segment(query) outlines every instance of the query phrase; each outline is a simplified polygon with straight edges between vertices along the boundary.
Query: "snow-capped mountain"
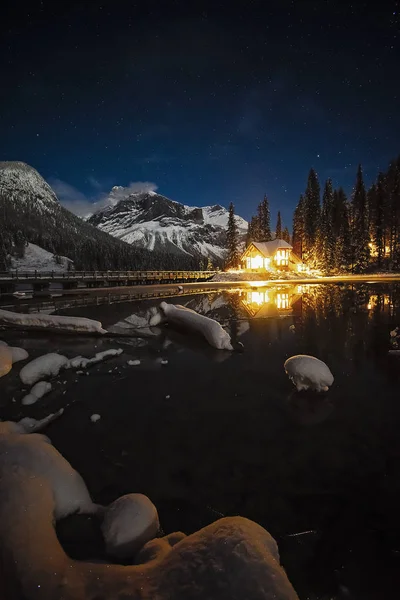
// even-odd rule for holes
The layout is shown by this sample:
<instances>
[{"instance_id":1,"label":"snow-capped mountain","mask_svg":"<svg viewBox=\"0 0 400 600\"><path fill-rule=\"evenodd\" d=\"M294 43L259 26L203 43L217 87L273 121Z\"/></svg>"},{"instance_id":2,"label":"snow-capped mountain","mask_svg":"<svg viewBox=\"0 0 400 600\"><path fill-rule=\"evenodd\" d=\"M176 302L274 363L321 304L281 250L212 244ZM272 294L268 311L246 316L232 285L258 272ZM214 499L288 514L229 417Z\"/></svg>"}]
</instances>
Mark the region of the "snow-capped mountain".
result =
<instances>
[{"instance_id":1,"label":"snow-capped mountain","mask_svg":"<svg viewBox=\"0 0 400 600\"><path fill-rule=\"evenodd\" d=\"M58 209L59 203L57 197L52 189L49 185L34 168L22 162L14 161L0 161L0 195L4 194L10 199L15 199L21 204L30 202L34 197L36 210L43 212L51 212Z\"/></svg>"},{"instance_id":2,"label":"snow-capped mountain","mask_svg":"<svg viewBox=\"0 0 400 600\"><path fill-rule=\"evenodd\" d=\"M56 258L57 264L61 264L66 256L74 263L76 270L91 270L182 269L196 269L199 265L188 255L183 253L179 256L166 253L150 252L143 248L135 248L91 225L70 212L60 204L56 195L52 189L35 169L22 162L0 162L0 271L12 268L29 268L40 268L46 251Z\"/></svg>"},{"instance_id":3,"label":"snow-capped mountain","mask_svg":"<svg viewBox=\"0 0 400 600\"><path fill-rule=\"evenodd\" d=\"M226 234L228 219L228 211L220 205L201 207L193 207L184 205L152 191L131 193L121 198L124 188L117 186L112 189L107 202L108 206L97 211L88 219L89 223L114 236L130 244L150 250L180 254L185 253L192 256L202 256L219 260L223 259L226 253ZM242 218L236 215L236 220L242 240L247 232L248 223Z\"/></svg>"}]
</instances>

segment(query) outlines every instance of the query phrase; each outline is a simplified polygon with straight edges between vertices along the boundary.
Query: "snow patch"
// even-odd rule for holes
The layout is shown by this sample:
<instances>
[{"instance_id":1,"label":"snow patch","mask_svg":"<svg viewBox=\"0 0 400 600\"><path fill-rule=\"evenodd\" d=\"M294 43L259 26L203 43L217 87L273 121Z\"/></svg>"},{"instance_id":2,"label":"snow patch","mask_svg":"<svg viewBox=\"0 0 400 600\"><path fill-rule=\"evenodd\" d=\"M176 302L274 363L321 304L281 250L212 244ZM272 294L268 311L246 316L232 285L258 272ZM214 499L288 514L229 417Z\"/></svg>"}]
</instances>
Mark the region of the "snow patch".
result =
<instances>
[{"instance_id":1,"label":"snow patch","mask_svg":"<svg viewBox=\"0 0 400 600\"><path fill-rule=\"evenodd\" d=\"M102 417L98 414L92 414L90 418L91 422L95 423L96 422L100 420L101 418Z\"/></svg>"},{"instance_id":2,"label":"snow patch","mask_svg":"<svg viewBox=\"0 0 400 600\"><path fill-rule=\"evenodd\" d=\"M22 405L31 405L37 402L38 400L51 391L52 387L51 383L43 381L40 381L34 385L29 394L25 396L22 400Z\"/></svg>"},{"instance_id":3,"label":"snow patch","mask_svg":"<svg viewBox=\"0 0 400 600\"><path fill-rule=\"evenodd\" d=\"M111 349L98 353L93 357L89 359L81 356L77 356L69 361L68 362L67 368L87 368L87 367L98 363L104 360L109 357L121 355L123 351L120 347L120 349Z\"/></svg>"},{"instance_id":4,"label":"snow patch","mask_svg":"<svg viewBox=\"0 0 400 600\"><path fill-rule=\"evenodd\" d=\"M139 360L131 360L126 363L130 366L137 366L141 364L141 361Z\"/></svg>"},{"instance_id":5,"label":"snow patch","mask_svg":"<svg viewBox=\"0 0 400 600\"><path fill-rule=\"evenodd\" d=\"M111 556L120 559L132 558L137 551L147 542L155 537L159 529L159 520L157 510L149 498L141 494L129 494L119 498L110 505L105 511L102 526L102 531L106 544L107 553Z\"/></svg>"},{"instance_id":6,"label":"snow patch","mask_svg":"<svg viewBox=\"0 0 400 600\"><path fill-rule=\"evenodd\" d=\"M15 347L10 347L10 348L12 355L12 362L13 364L27 359L29 355L27 351L21 348Z\"/></svg>"},{"instance_id":7,"label":"snow patch","mask_svg":"<svg viewBox=\"0 0 400 600\"><path fill-rule=\"evenodd\" d=\"M168 321L187 328L187 329L201 334L212 347L223 350L233 350L229 334L225 331L219 323L213 319L200 315L194 311L183 306L168 304L163 301L160 305L160 309Z\"/></svg>"},{"instance_id":8,"label":"snow patch","mask_svg":"<svg viewBox=\"0 0 400 600\"><path fill-rule=\"evenodd\" d=\"M314 357L307 355L296 355L286 360L284 367L285 371L296 387L298 391L310 389L319 392L324 391L328 391L329 387L333 384L334 378L328 366L322 361Z\"/></svg>"},{"instance_id":9,"label":"snow patch","mask_svg":"<svg viewBox=\"0 0 400 600\"><path fill-rule=\"evenodd\" d=\"M80 332L91 333L106 333L100 322L81 317L50 315L39 313L26 314L13 312L0 309L0 323L8 325L17 326L27 328L33 327L46 329L50 328L60 330Z\"/></svg>"},{"instance_id":10,"label":"snow patch","mask_svg":"<svg viewBox=\"0 0 400 600\"><path fill-rule=\"evenodd\" d=\"M46 377L57 376L62 367L66 367L69 362L66 357L55 353L50 353L39 357L30 362L21 369L20 374L21 381L26 385L33 385L37 382Z\"/></svg>"},{"instance_id":11,"label":"snow patch","mask_svg":"<svg viewBox=\"0 0 400 600\"><path fill-rule=\"evenodd\" d=\"M29 417L25 417L18 422L17 423L12 421L0 422L0 434L17 433L25 434L30 433L38 432L44 428L50 423L59 417L64 413L64 409L61 409L55 413L52 413L46 417L40 420L38 420Z\"/></svg>"},{"instance_id":12,"label":"snow patch","mask_svg":"<svg viewBox=\"0 0 400 600\"><path fill-rule=\"evenodd\" d=\"M56 261L56 256L37 245L28 242L28 245L25 249L23 258L19 258L11 257L11 270L28 271L45 271L64 272L73 269L73 261L67 257L61 256Z\"/></svg>"}]
</instances>

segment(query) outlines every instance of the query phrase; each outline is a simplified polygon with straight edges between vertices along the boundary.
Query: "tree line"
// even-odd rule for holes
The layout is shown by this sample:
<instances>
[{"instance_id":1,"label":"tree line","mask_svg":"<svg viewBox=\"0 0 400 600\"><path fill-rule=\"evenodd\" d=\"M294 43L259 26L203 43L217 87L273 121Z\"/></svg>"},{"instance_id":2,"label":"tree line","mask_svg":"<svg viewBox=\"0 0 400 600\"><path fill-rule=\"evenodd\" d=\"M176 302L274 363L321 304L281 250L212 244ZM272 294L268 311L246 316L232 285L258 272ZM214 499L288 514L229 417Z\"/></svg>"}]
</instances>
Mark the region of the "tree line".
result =
<instances>
[{"instance_id":1,"label":"tree line","mask_svg":"<svg viewBox=\"0 0 400 600\"><path fill-rule=\"evenodd\" d=\"M379 173L376 180L367 191L364 183L362 167L358 166L355 184L349 200L342 187L334 190L331 178L325 181L322 192L316 171L312 168L309 173L305 192L301 195L293 214L293 228L291 237L287 227L282 230L281 216L279 211L274 236L292 244L294 253L310 267L328 274L345 272L360 273L376 270L400 270L400 157L390 162L387 171ZM263 200L258 206L257 214L251 218L246 241L246 245L253 241L268 241L272 239L269 204L266 194ZM226 267L238 266L239 258L237 229L234 218L234 205L230 204L227 239L228 258Z\"/></svg>"},{"instance_id":2,"label":"tree line","mask_svg":"<svg viewBox=\"0 0 400 600\"><path fill-rule=\"evenodd\" d=\"M10 269L11 256L23 257L28 241L54 254L56 259L60 256L66 256L72 260L76 270L142 270L198 270L200 266L200 257L191 257L187 255L157 252L135 247L115 238L91 225L86 223L59 205L53 211L45 213L39 210L34 197L21 201L0 195L0 272Z\"/></svg>"},{"instance_id":3,"label":"tree line","mask_svg":"<svg viewBox=\"0 0 400 600\"><path fill-rule=\"evenodd\" d=\"M334 189L330 178L325 182L322 197L322 204L320 200L320 187L315 169L310 170L305 193L301 196L294 212L292 245L294 252L313 268L318 268L326 273L343 272L361 273L376 270L398 270L400 266L400 157L391 162L386 172L379 173L377 179L367 191L364 182L361 164L358 168L354 188L349 200L342 188Z\"/></svg>"}]
</instances>

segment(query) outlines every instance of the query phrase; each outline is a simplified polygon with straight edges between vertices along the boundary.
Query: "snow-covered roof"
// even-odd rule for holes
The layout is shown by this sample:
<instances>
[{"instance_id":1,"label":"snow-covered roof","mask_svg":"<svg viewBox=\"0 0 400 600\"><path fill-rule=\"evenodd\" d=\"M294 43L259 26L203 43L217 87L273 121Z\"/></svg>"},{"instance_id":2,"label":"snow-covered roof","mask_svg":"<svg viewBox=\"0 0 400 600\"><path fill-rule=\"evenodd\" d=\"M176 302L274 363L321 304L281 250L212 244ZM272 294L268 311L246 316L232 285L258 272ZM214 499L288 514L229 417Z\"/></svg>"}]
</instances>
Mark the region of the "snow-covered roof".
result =
<instances>
[{"instance_id":1,"label":"snow-covered roof","mask_svg":"<svg viewBox=\"0 0 400 600\"><path fill-rule=\"evenodd\" d=\"M292 247L289 243L282 239L277 239L267 242L251 242L261 253L265 257L269 257L274 256L278 249L286 249L284 248L292 249Z\"/></svg>"}]
</instances>

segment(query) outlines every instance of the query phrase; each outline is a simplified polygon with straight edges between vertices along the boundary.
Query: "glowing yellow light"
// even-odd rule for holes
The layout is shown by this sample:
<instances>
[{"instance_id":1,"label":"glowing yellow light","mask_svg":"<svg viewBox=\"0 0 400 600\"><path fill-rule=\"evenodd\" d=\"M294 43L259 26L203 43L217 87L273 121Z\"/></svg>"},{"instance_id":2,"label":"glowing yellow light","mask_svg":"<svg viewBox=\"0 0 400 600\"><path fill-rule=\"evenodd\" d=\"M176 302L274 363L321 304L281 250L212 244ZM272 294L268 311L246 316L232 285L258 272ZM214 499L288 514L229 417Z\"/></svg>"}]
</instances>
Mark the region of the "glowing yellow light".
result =
<instances>
[{"instance_id":1,"label":"glowing yellow light","mask_svg":"<svg viewBox=\"0 0 400 600\"><path fill-rule=\"evenodd\" d=\"M268 303L269 303L269 297L267 292L263 292L253 291L249 293L248 294L248 302L252 304L262 305Z\"/></svg>"},{"instance_id":2,"label":"glowing yellow light","mask_svg":"<svg viewBox=\"0 0 400 600\"><path fill-rule=\"evenodd\" d=\"M261 269L263 266L264 261L261 255L257 255L257 256L251 258L250 260L252 269Z\"/></svg>"},{"instance_id":3,"label":"glowing yellow light","mask_svg":"<svg viewBox=\"0 0 400 600\"><path fill-rule=\"evenodd\" d=\"M370 302L367 306L368 310L371 310L372 309L372 305Z\"/></svg>"},{"instance_id":4,"label":"glowing yellow light","mask_svg":"<svg viewBox=\"0 0 400 600\"><path fill-rule=\"evenodd\" d=\"M276 298L276 302L277 308L281 310L285 310L289 308L289 294L277 293Z\"/></svg>"}]
</instances>

